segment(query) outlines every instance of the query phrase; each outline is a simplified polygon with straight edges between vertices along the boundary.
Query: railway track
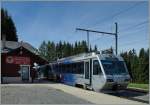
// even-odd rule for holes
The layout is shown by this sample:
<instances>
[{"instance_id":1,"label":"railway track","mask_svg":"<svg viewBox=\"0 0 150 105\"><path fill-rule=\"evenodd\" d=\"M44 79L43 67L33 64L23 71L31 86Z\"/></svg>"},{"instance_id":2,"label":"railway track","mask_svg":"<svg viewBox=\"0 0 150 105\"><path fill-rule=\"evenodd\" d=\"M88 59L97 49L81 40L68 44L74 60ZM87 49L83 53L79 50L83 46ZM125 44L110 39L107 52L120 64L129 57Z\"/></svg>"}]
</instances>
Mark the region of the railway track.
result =
<instances>
[{"instance_id":1,"label":"railway track","mask_svg":"<svg viewBox=\"0 0 150 105\"><path fill-rule=\"evenodd\" d=\"M136 101L149 104L149 93L145 91L141 91L130 89L127 89L113 93L107 93L114 96L122 97L120 98L126 98L127 99Z\"/></svg>"},{"instance_id":2,"label":"railway track","mask_svg":"<svg viewBox=\"0 0 150 105\"><path fill-rule=\"evenodd\" d=\"M127 89L115 92L109 92L111 93L107 92L109 93L105 92L101 92L103 93L115 96L127 99L140 102L144 103L149 104L149 92L148 92L144 90L132 89L129 88ZM83 90L83 87L76 87L78 88L82 88ZM93 90L87 89L88 90L92 91Z\"/></svg>"}]
</instances>

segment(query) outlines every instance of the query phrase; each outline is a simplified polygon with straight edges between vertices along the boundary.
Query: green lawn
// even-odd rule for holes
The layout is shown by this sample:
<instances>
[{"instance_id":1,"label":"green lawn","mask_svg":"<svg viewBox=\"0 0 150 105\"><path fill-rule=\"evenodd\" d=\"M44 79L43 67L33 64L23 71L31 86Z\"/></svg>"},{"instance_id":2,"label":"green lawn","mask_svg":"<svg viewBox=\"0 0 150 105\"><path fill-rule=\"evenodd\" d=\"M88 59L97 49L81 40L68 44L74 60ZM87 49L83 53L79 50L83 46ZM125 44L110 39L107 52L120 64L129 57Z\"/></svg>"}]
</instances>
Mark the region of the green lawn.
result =
<instances>
[{"instance_id":1,"label":"green lawn","mask_svg":"<svg viewBox=\"0 0 150 105\"><path fill-rule=\"evenodd\" d=\"M149 88L149 84L141 84L133 83L129 83L128 87L130 87L135 88L133 87L138 88L139 88L148 90Z\"/></svg>"}]
</instances>

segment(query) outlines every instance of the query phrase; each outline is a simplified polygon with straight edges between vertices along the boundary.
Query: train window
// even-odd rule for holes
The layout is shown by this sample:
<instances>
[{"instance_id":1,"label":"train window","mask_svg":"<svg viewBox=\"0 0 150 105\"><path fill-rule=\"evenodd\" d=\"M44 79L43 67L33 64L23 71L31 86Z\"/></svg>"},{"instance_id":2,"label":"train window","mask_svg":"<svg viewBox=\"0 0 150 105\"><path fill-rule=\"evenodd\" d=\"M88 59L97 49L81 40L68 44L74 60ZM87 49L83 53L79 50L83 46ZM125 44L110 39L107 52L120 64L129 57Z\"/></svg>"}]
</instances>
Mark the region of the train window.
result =
<instances>
[{"instance_id":1,"label":"train window","mask_svg":"<svg viewBox=\"0 0 150 105\"><path fill-rule=\"evenodd\" d=\"M81 74L84 74L84 62L80 62L80 68Z\"/></svg>"},{"instance_id":2,"label":"train window","mask_svg":"<svg viewBox=\"0 0 150 105\"><path fill-rule=\"evenodd\" d=\"M76 74L77 73L76 68L76 63L74 63L73 66L74 70L74 74Z\"/></svg>"},{"instance_id":3,"label":"train window","mask_svg":"<svg viewBox=\"0 0 150 105\"><path fill-rule=\"evenodd\" d=\"M68 73L68 64L66 64L65 71L66 69L66 73Z\"/></svg>"},{"instance_id":4,"label":"train window","mask_svg":"<svg viewBox=\"0 0 150 105\"><path fill-rule=\"evenodd\" d=\"M69 73L70 73L70 71L69 66L70 68L69 64L66 64L66 72Z\"/></svg>"},{"instance_id":5,"label":"train window","mask_svg":"<svg viewBox=\"0 0 150 105\"><path fill-rule=\"evenodd\" d=\"M55 67L55 71L58 72L58 65L56 63Z\"/></svg>"},{"instance_id":6,"label":"train window","mask_svg":"<svg viewBox=\"0 0 150 105\"><path fill-rule=\"evenodd\" d=\"M72 64L70 64L70 73L73 73L72 66Z\"/></svg>"},{"instance_id":7,"label":"train window","mask_svg":"<svg viewBox=\"0 0 150 105\"><path fill-rule=\"evenodd\" d=\"M70 63L71 67L71 73L73 73L73 65L71 64Z\"/></svg>"},{"instance_id":8,"label":"train window","mask_svg":"<svg viewBox=\"0 0 150 105\"><path fill-rule=\"evenodd\" d=\"M65 65L63 63L62 68L62 72L65 73Z\"/></svg>"},{"instance_id":9,"label":"train window","mask_svg":"<svg viewBox=\"0 0 150 105\"><path fill-rule=\"evenodd\" d=\"M65 64L63 64L63 73L66 73L65 66Z\"/></svg>"},{"instance_id":10,"label":"train window","mask_svg":"<svg viewBox=\"0 0 150 105\"><path fill-rule=\"evenodd\" d=\"M104 68L106 74L110 75L114 74L118 74L127 73L126 69L125 68L124 62L122 61L106 61L102 60L102 64Z\"/></svg>"},{"instance_id":11,"label":"train window","mask_svg":"<svg viewBox=\"0 0 150 105\"><path fill-rule=\"evenodd\" d=\"M67 64L67 73L71 72L70 71L69 68L69 64Z\"/></svg>"},{"instance_id":12,"label":"train window","mask_svg":"<svg viewBox=\"0 0 150 105\"><path fill-rule=\"evenodd\" d=\"M71 64L67 64L67 73L71 73Z\"/></svg>"},{"instance_id":13,"label":"train window","mask_svg":"<svg viewBox=\"0 0 150 105\"><path fill-rule=\"evenodd\" d=\"M69 73L72 73L72 66L73 65L69 64Z\"/></svg>"},{"instance_id":14,"label":"train window","mask_svg":"<svg viewBox=\"0 0 150 105\"><path fill-rule=\"evenodd\" d=\"M61 64L61 73L63 73L63 64Z\"/></svg>"},{"instance_id":15,"label":"train window","mask_svg":"<svg viewBox=\"0 0 150 105\"><path fill-rule=\"evenodd\" d=\"M64 68L64 72L67 73L67 65L65 63Z\"/></svg>"},{"instance_id":16,"label":"train window","mask_svg":"<svg viewBox=\"0 0 150 105\"><path fill-rule=\"evenodd\" d=\"M77 73L79 74L83 74L84 72L84 63L82 62L78 62L77 65Z\"/></svg>"},{"instance_id":17,"label":"train window","mask_svg":"<svg viewBox=\"0 0 150 105\"><path fill-rule=\"evenodd\" d=\"M56 70L56 65L54 63L53 68L55 72Z\"/></svg>"},{"instance_id":18,"label":"train window","mask_svg":"<svg viewBox=\"0 0 150 105\"><path fill-rule=\"evenodd\" d=\"M76 74L79 74L79 63L77 61L76 66L76 70L75 68Z\"/></svg>"},{"instance_id":19,"label":"train window","mask_svg":"<svg viewBox=\"0 0 150 105\"><path fill-rule=\"evenodd\" d=\"M73 73L76 74L77 74L76 63L73 63Z\"/></svg>"},{"instance_id":20,"label":"train window","mask_svg":"<svg viewBox=\"0 0 150 105\"><path fill-rule=\"evenodd\" d=\"M55 68L56 72L58 72L58 65L56 63Z\"/></svg>"},{"instance_id":21,"label":"train window","mask_svg":"<svg viewBox=\"0 0 150 105\"><path fill-rule=\"evenodd\" d=\"M70 67L71 73L73 73L73 64L71 62Z\"/></svg>"},{"instance_id":22,"label":"train window","mask_svg":"<svg viewBox=\"0 0 150 105\"><path fill-rule=\"evenodd\" d=\"M76 65L75 69L75 73L78 74L82 74L82 66L85 66L80 63L82 62L78 62L74 64Z\"/></svg>"},{"instance_id":23,"label":"train window","mask_svg":"<svg viewBox=\"0 0 150 105\"><path fill-rule=\"evenodd\" d=\"M97 61L99 60L94 60L93 63L93 75L97 75L102 73L99 62Z\"/></svg>"},{"instance_id":24,"label":"train window","mask_svg":"<svg viewBox=\"0 0 150 105\"><path fill-rule=\"evenodd\" d=\"M61 73L61 64L59 64L59 73Z\"/></svg>"},{"instance_id":25,"label":"train window","mask_svg":"<svg viewBox=\"0 0 150 105\"><path fill-rule=\"evenodd\" d=\"M61 68L61 64L58 64L58 71L60 74Z\"/></svg>"},{"instance_id":26,"label":"train window","mask_svg":"<svg viewBox=\"0 0 150 105\"><path fill-rule=\"evenodd\" d=\"M76 66L76 70L75 68L76 74L80 74L79 71L79 63L77 61Z\"/></svg>"},{"instance_id":27,"label":"train window","mask_svg":"<svg viewBox=\"0 0 150 105\"><path fill-rule=\"evenodd\" d=\"M78 74L81 74L81 63L79 61L78 66Z\"/></svg>"},{"instance_id":28,"label":"train window","mask_svg":"<svg viewBox=\"0 0 150 105\"><path fill-rule=\"evenodd\" d=\"M64 64L64 73L67 73L66 68L66 64Z\"/></svg>"},{"instance_id":29,"label":"train window","mask_svg":"<svg viewBox=\"0 0 150 105\"><path fill-rule=\"evenodd\" d=\"M51 71L51 69L50 65L47 65L48 72L49 71Z\"/></svg>"}]
</instances>

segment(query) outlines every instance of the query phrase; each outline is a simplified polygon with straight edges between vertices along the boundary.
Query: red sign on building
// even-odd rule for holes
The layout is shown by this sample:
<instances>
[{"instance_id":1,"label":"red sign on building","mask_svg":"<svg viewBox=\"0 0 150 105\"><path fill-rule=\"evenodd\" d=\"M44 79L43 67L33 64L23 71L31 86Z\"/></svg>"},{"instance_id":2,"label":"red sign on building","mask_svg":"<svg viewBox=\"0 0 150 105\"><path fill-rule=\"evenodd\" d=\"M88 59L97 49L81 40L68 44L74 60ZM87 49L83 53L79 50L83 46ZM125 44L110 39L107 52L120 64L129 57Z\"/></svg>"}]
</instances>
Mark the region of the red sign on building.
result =
<instances>
[{"instance_id":1,"label":"red sign on building","mask_svg":"<svg viewBox=\"0 0 150 105\"><path fill-rule=\"evenodd\" d=\"M7 56L6 59L6 63L15 64L30 64L30 58L29 57L25 57L11 56Z\"/></svg>"}]
</instances>

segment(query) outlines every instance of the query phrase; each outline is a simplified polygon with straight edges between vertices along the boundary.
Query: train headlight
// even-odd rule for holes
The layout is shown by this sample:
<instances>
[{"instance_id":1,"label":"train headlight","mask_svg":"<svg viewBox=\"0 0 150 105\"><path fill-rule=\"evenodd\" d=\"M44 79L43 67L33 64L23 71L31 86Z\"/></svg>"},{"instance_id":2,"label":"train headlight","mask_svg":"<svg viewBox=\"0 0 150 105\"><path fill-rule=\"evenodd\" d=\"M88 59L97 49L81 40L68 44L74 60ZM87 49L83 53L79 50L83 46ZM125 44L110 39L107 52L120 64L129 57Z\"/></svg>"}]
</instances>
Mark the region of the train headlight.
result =
<instances>
[{"instance_id":1,"label":"train headlight","mask_svg":"<svg viewBox=\"0 0 150 105\"><path fill-rule=\"evenodd\" d=\"M107 79L107 82L114 82L113 79Z\"/></svg>"}]
</instances>

